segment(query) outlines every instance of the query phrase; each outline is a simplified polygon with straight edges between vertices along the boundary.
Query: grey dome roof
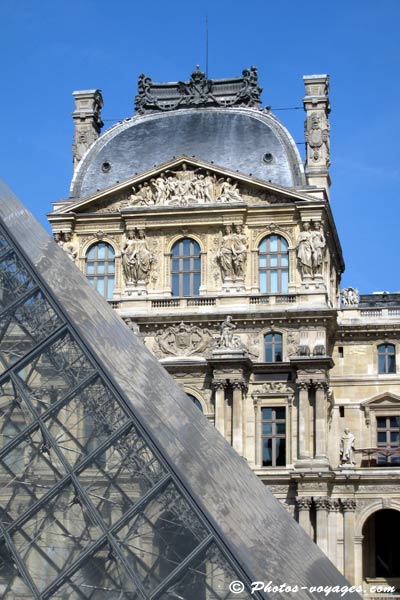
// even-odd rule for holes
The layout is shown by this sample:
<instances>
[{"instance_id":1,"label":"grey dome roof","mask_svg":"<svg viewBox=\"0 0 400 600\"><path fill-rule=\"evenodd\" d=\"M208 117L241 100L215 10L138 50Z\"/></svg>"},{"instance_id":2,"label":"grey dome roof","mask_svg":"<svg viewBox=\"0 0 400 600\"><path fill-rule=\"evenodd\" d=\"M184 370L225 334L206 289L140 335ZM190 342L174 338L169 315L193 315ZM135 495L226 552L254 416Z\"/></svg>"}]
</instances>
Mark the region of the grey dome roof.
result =
<instances>
[{"instance_id":1,"label":"grey dome roof","mask_svg":"<svg viewBox=\"0 0 400 600\"><path fill-rule=\"evenodd\" d=\"M94 143L80 162L71 185L71 197L75 199L85 197L170 160L181 155L191 156L226 168L289 188L304 185L303 164L293 140L283 125L270 113L255 108L193 108L133 117L122 122L109 129Z\"/></svg>"}]
</instances>

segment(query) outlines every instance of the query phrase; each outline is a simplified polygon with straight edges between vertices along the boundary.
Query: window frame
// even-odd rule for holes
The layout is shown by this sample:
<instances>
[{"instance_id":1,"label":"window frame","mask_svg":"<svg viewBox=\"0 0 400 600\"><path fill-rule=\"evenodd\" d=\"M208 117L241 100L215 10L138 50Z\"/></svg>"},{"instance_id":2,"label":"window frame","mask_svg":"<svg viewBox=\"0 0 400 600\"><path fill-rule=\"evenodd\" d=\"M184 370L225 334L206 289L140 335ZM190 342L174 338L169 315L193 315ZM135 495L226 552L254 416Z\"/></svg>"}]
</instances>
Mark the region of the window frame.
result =
<instances>
[{"instance_id":1,"label":"window frame","mask_svg":"<svg viewBox=\"0 0 400 600\"><path fill-rule=\"evenodd\" d=\"M376 447L385 449L386 450L400 448L400 413L396 415L392 414L376 414ZM376 459L377 466L381 466L400 467L400 451L398 455L379 456L379 453ZM391 433L397 433L399 437L398 441L391 442ZM398 426L391 427L390 419L396 419L399 421ZM379 442L379 433L385 433L385 442ZM380 427L379 420L385 420L385 425Z\"/></svg>"},{"instance_id":2,"label":"window frame","mask_svg":"<svg viewBox=\"0 0 400 600\"><path fill-rule=\"evenodd\" d=\"M384 342L377 346L377 370L379 375L392 375L397 373L396 365L396 345L392 343L388 342ZM381 358L383 358L384 364L381 370ZM391 366L391 357L393 359L393 363ZM392 351L388 350L392 348Z\"/></svg>"},{"instance_id":3,"label":"window frame","mask_svg":"<svg viewBox=\"0 0 400 600\"><path fill-rule=\"evenodd\" d=\"M259 292L263 294L284 294L289 292L289 278L290 274L289 259L289 244L285 237L278 234L270 234L262 238L257 248L258 256L258 272ZM276 273L276 291L274 288L271 277L273 273ZM277 250L271 250L271 242L276 239L277 243ZM286 285L283 285L282 276L285 272L287 276ZM276 265L271 265L271 258L276 257ZM263 276L265 273L265 287L262 283ZM282 264L283 257L286 257L286 264ZM265 266L260 264L263 259L265 259ZM261 247L265 243L265 250ZM281 246L283 242L284 247Z\"/></svg>"},{"instance_id":4,"label":"window frame","mask_svg":"<svg viewBox=\"0 0 400 600\"><path fill-rule=\"evenodd\" d=\"M201 279L201 249L200 245L194 238L188 237L182 237L175 241L171 249L170 269L171 283L171 297L196 297L200 295ZM190 245L189 254L185 254L185 241L189 241ZM185 268L185 261L189 261L189 268ZM174 261L178 261L178 268L175 268ZM198 268L195 267L195 260L198 260ZM174 248L178 248L178 253L174 254ZM192 250L198 250L198 253L192 253ZM196 282L196 275L198 275L198 285ZM184 293L188 291L190 293Z\"/></svg>"},{"instance_id":5,"label":"window frame","mask_svg":"<svg viewBox=\"0 0 400 600\"><path fill-rule=\"evenodd\" d=\"M114 247L107 241L102 240L91 244L90 244L85 253L85 275L88 280L95 288L101 296L108 300L112 299L115 287L116 279L116 259L116 253ZM105 250L105 254L104 258L99 258L99 247L104 244ZM103 280L104 292L99 290L99 282L101 278ZM94 265L94 273L88 273L88 268L90 265ZM100 264L104 265L104 271L99 273L98 268ZM89 256L92 250L96 251L94 257ZM113 254L112 257L109 257L109 252L110 248ZM109 270L111 263L113 266L113 271Z\"/></svg>"},{"instance_id":6,"label":"window frame","mask_svg":"<svg viewBox=\"0 0 400 600\"><path fill-rule=\"evenodd\" d=\"M271 331L264 334L263 338L264 360L265 363L270 364L283 363L283 336L281 332L275 331ZM267 347L270 347L271 349L272 360L267 360ZM275 338L275 336L281 337L279 343ZM271 342L267 341L267 338L271 336L272 338ZM278 349L280 346L280 355ZM280 356L280 358L276 357Z\"/></svg>"},{"instance_id":7,"label":"window frame","mask_svg":"<svg viewBox=\"0 0 400 600\"><path fill-rule=\"evenodd\" d=\"M286 405L276 405L275 404L262 406L260 408L261 436L259 442L261 446L261 467L266 468L286 468L288 447L287 445L288 429ZM264 464L264 440L272 440L271 449L271 464ZM277 440L284 440L283 460L283 464L277 464L277 451L276 444L273 442ZM269 419L263 418L263 411L267 410L271 410L271 418ZM271 424L271 433L264 433L263 428L264 424L268 425ZM277 433L277 425L281 425L284 424L285 433ZM283 409L284 413L284 418L277 418L276 412Z\"/></svg>"}]
</instances>

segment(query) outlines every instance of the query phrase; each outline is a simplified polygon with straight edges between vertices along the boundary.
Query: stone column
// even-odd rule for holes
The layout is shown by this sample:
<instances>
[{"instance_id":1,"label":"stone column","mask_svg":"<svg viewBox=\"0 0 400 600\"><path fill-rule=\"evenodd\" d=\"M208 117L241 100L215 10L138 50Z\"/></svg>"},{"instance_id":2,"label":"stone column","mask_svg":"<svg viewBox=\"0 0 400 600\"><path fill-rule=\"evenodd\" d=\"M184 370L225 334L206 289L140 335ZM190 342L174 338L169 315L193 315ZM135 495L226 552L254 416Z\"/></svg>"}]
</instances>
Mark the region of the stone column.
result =
<instances>
[{"instance_id":1,"label":"stone column","mask_svg":"<svg viewBox=\"0 0 400 600\"><path fill-rule=\"evenodd\" d=\"M311 527L310 512L312 505L312 497L297 497L296 500L298 511L299 521L298 519L299 524L307 534L311 537L312 535Z\"/></svg>"},{"instance_id":2,"label":"stone column","mask_svg":"<svg viewBox=\"0 0 400 600\"><path fill-rule=\"evenodd\" d=\"M356 586L361 586L363 582L363 551L362 547L363 537L362 535L360 536L354 536L354 553L355 569L354 582Z\"/></svg>"},{"instance_id":3,"label":"stone column","mask_svg":"<svg viewBox=\"0 0 400 600\"><path fill-rule=\"evenodd\" d=\"M228 384L224 381L214 380L212 384L215 391L215 426L218 431L226 438L226 431L225 408L226 401L225 396L225 390Z\"/></svg>"},{"instance_id":4,"label":"stone column","mask_svg":"<svg viewBox=\"0 0 400 600\"><path fill-rule=\"evenodd\" d=\"M233 391L232 398L232 446L242 457L243 453L243 439L244 435L243 424L244 421L243 416L243 395L245 392L246 387L243 381L240 380L231 382Z\"/></svg>"},{"instance_id":5,"label":"stone column","mask_svg":"<svg viewBox=\"0 0 400 600\"><path fill-rule=\"evenodd\" d=\"M310 386L309 382L302 381L298 382L299 394L298 417L298 460L309 460L311 456L310 449L310 413L309 390Z\"/></svg>"},{"instance_id":6,"label":"stone column","mask_svg":"<svg viewBox=\"0 0 400 600\"><path fill-rule=\"evenodd\" d=\"M327 555L328 553L328 519L329 499L325 497L315 497L314 502L316 509L316 542L323 552Z\"/></svg>"},{"instance_id":7,"label":"stone column","mask_svg":"<svg viewBox=\"0 0 400 600\"><path fill-rule=\"evenodd\" d=\"M341 502L344 515L344 575L354 586L355 580L355 563L354 540L354 531L355 517L356 501L353 499L342 499Z\"/></svg>"},{"instance_id":8,"label":"stone column","mask_svg":"<svg viewBox=\"0 0 400 600\"><path fill-rule=\"evenodd\" d=\"M337 531L338 525L337 521L338 513L340 508L340 504L338 500L334 499L329 499L328 511L328 557L338 569L337 550Z\"/></svg>"},{"instance_id":9,"label":"stone column","mask_svg":"<svg viewBox=\"0 0 400 600\"><path fill-rule=\"evenodd\" d=\"M328 386L326 381L320 382L314 382L315 392L315 427L314 431L315 447L315 458L320 462L328 465L327 450L327 394Z\"/></svg>"}]
</instances>

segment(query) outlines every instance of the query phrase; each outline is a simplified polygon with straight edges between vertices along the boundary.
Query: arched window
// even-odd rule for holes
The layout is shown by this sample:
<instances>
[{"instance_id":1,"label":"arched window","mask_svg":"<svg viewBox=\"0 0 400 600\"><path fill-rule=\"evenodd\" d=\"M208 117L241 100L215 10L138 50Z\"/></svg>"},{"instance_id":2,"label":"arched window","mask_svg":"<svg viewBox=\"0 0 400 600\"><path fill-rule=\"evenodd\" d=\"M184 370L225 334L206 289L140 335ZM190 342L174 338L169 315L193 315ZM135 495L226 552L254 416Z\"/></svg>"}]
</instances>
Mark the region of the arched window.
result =
<instances>
[{"instance_id":1,"label":"arched window","mask_svg":"<svg viewBox=\"0 0 400 600\"><path fill-rule=\"evenodd\" d=\"M194 403L197 408L199 408L200 411L203 412L202 406L200 402L196 397L191 394L187 393L188 398Z\"/></svg>"},{"instance_id":2,"label":"arched window","mask_svg":"<svg viewBox=\"0 0 400 600\"><path fill-rule=\"evenodd\" d=\"M282 346L282 334L273 332L268 334L264 336L265 352L265 362L270 363L278 362L282 362L283 349Z\"/></svg>"},{"instance_id":3,"label":"arched window","mask_svg":"<svg viewBox=\"0 0 400 600\"><path fill-rule=\"evenodd\" d=\"M396 373L396 350L395 345L391 344L382 344L378 346L378 374L385 374Z\"/></svg>"},{"instance_id":4,"label":"arched window","mask_svg":"<svg viewBox=\"0 0 400 600\"><path fill-rule=\"evenodd\" d=\"M107 299L111 299L113 294L115 274L115 255L114 250L110 244L104 242L100 242L92 245L89 249L86 256L86 275L89 281L92 283L99 293Z\"/></svg>"},{"instance_id":5,"label":"arched window","mask_svg":"<svg viewBox=\"0 0 400 600\"><path fill-rule=\"evenodd\" d=\"M201 267L200 266L200 248L197 242L189 238L184 238L175 243L172 249L171 282L173 296L195 296L199 295Z\"/></svg>"},{"instance_id":6,"label":"arched window","mask_svg":"<svg viewBox=\"0 0 400 600\"><path fill-rule=\"evenodd\" d=\"M269 235L261 241L258 252L259 256L259 289L261 293L284 293L288 291L289 268L288 245L286 241L282 236L276 235Z\"/></svg>"}]
</instances>

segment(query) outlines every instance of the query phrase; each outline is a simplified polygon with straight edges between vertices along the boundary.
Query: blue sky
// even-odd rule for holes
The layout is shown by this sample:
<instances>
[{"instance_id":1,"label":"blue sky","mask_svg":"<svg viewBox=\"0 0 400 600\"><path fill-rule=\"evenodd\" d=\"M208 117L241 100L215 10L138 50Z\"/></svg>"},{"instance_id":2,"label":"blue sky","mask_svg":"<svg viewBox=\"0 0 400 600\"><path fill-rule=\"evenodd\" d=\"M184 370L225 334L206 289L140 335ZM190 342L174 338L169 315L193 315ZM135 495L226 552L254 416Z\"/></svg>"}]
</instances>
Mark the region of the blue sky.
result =
<instances>
[{"instance_id":1,"label":"blue sky","mask_svg":"<svg viewBox=\"0 0 400 600\"><path fill-rule=\"evenodd\" d=\"M1 176L44 224L52 201L67 197L72 171L71 159L73 90L99 88L103 91L105 128L132 114L138 74L144 72L157 81L186 80L196 64L205 67L205 19L208 14L209 30L209 77L239 76L244 67L257 64L264 103L276 108L301 106L303 94L302 74L329 73L331 78L331 121L332 177L331 202L347 266L342 285L354 285L364 293L378 290L399 291L400 287L399 151L400 127L398 100L400 93L400 0L335 0L317 5L294 0L213 0L184 1L72 0L3 0L0 4L0 71L2 75L1 112ZM275 111L298 142L304 142L302 110Z\"/></svg>"}]
</instances>

